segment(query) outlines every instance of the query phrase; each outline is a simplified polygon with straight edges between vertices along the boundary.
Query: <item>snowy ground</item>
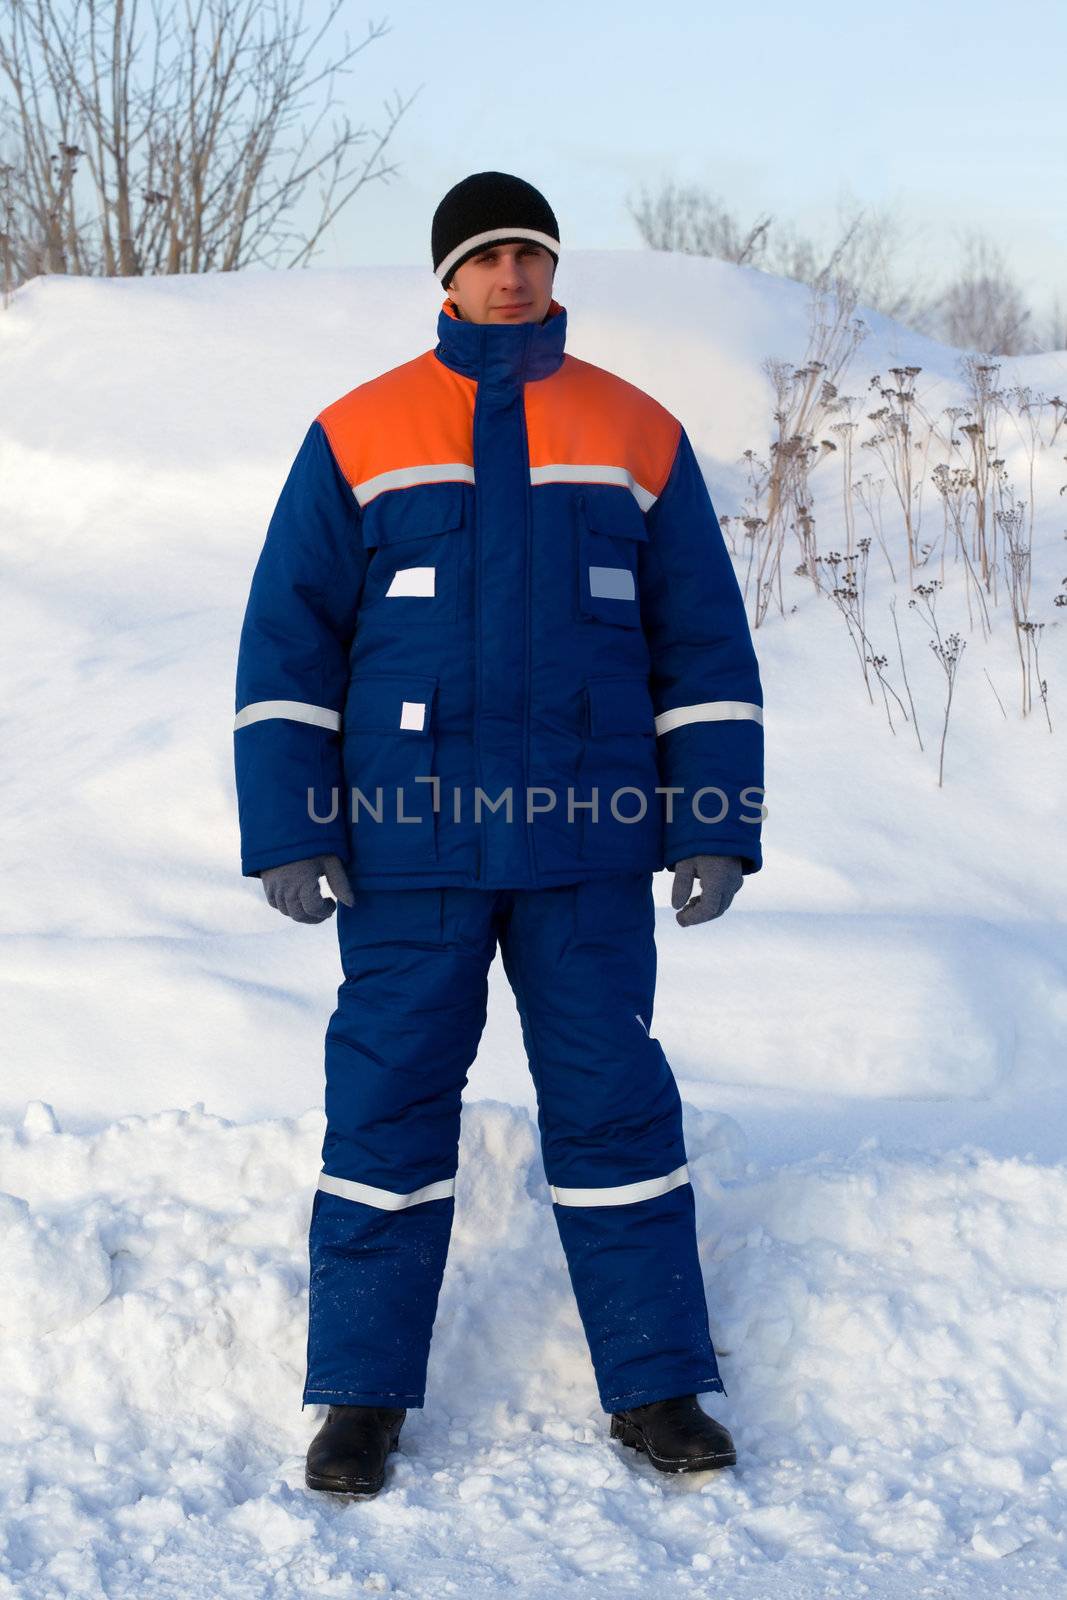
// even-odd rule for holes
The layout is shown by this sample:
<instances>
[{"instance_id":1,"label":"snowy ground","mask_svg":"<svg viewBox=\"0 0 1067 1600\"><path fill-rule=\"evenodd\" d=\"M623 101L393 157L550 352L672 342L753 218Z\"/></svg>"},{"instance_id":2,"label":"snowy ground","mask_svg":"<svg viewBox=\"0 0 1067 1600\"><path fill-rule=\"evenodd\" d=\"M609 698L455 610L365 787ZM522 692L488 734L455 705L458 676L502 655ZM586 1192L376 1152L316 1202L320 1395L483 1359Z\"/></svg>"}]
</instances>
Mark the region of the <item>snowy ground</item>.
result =
<instances>
[{"instance_id":1,"label":"snowy ground","mask_svg":"<svg viewBox=\"0 0 1067 1600\"><path fill-rule=\"evenodd\" d=\"M1067 714L1065 616L1050 605L1064 572L1060 470L1040 463L1033 591L1053 722L1018 716L1014 641L1002 615L988 644L968 634L941 789L935 783L940 684L922 623L902 612L926 752L869 704L839 616L796 577L786 581L791 614L756 633L768 713L766 863L718 923L680 931L658 878L660 975L655 1024L682 1088L712 1328L728 1393L705 1399L738 1442L737 1469L668 1479L608 1440L541 1170L518 1020L498 961L491 974L490 1017L467 1093L454 1236L432 1349L426 1409L409 1413L385 1494L356 1506L305 1491L302 1456L323 1409L300 1410L306 1324L306 1230L321 1141L322 1036L339 978L333 928L287 925L239 873L231 755L235 637L267 517L310 416L353 384L431 344L439 295L429 274L409 269L134 281L37 280L0 313L0 544L5 741L0 949L4 1050L0 1095L0 1597L498 1596L724 1595L733 1600L827 1596L1060 1596L1067 1573L1067 1179L1063 1077L1067 1023L1062 717ZM796 285L717 263L631 253L568 256L556 281L576 352L640 382L687 422L721 513L739 509L741 450L767 447L766 355L803 357L807 294ZM850 390L901 360L919 364L928 405L959 398L955 354L874 317ZM1005 378L1062 393L1067 355L1005 363ZM892 654L885 575L872 567L871 615ZM951 572L939 610L945 631L968 624ZM1028 469L1020 438L1005 450L1021 494ZM832 526L837 481L815 480Z\"/></svg>"}]
</instances>

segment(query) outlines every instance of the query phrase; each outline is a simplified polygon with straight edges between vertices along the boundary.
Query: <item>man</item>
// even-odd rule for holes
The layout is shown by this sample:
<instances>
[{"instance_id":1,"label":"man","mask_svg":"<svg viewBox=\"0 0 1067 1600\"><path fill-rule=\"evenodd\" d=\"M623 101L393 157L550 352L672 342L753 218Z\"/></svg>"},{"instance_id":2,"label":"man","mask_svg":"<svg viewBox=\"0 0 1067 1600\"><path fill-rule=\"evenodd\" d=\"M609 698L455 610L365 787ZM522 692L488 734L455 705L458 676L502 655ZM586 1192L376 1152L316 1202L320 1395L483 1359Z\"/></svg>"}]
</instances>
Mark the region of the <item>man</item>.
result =
<instances>
[{"instance_id":1,"label":"man","mask_svg":"<svg viewBox=\"0 0 1067 1600\"><path fill-rule=\"evenodd\" d=\"M488 171L467 177L444 196L432 221L433 270L447 292L433 348L328 404L310 426L277 504L251 586L238 663L235 753L244 875L261 876L270 905L303 923L336 915L344 979L325 1039L327 1133L311 1221L308 1365L303 1400L330 1408L308 1452L308 1486L357 1494L376 1493L408 1408L423 1406L428 1352L453 1217L462 1090L485 1022L488 969L499 941L537 1094L542 1154L559 1232L611 1434L670 1472L734 1463L731 1435L698 1406L698 1393L724 1390L710 1336L676 1082L651 1028L656 965L652 873L673 867L672 903L683 926L717 918L761 859L762 692L743 602L706 488L682 424L642 390L565 352L566 310L551 296L560 247L556 219L544 196L519 177Z\"/></svg>"}]
</instances>

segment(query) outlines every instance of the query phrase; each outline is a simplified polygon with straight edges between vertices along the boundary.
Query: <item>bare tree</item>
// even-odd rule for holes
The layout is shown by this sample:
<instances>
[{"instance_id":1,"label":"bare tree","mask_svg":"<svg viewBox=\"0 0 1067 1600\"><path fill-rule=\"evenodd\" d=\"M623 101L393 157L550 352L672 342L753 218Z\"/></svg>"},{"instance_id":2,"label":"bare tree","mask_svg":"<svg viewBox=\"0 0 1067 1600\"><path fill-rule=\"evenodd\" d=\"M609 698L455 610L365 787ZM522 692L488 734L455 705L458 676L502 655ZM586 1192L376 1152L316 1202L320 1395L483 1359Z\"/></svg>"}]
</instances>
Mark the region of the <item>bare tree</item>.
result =
<instances>
[{"instance_id":1,"label":"bare tree","mask_svg":"<svg viewBox=\"0 0 1067 1600\"><path fill-rule=\"evenodd\" d=\"M871 210L845 194L838 205L838 238L831 247L820 246L787 222L777 222L770 212L761 216L749 227L742 226L719 198L698 184L679 185L669 180L652 193L647 188L627 205L644 243L654 249L709 256L788 277L813 287L836 280L848 285L860 303L916 327L930 318L935 301L928 288L901 286L894 276L894 259L900 247L901 224L890 213Z\"/></svg>"},{"instance_id":2,"label":"bare tree","mask_svg":"<svg viewBox=\"0 0 1067 1600\"><path fill-rule=\"evenodd\" d=\"M1067 310L1064 306L1060 296L1055 294L1047 319L1046 330L1043 348L1049 351L1058 351L1067 350Z\"/></svg>"},{"instance_id":3,"label":"bare tree","mask_svg":"<svg viewBox=\"0 0 1067 1600\"><path fill-rule=\"evenodd\" d=\"M972 230L966 241L964 267L944 292L939 303L940 332L944 340L959 349L1008 356L1024 353L1035 348L1027 330L1032 315L1024 302L1022 292L1010 273L1000 249L978 230Z\"/></svg>"},{"instance_id":4,"label":"bare tree","mask_svg":"<svg viewBox=\"0 0 1067 1600\"><path fill-rule=\"evenodd\" d=\"M382 153L413 97L385 102L382 128L353 127L346 113L319 149L318 126L333 103L334 77L350 72L349 62L388 31L385 23L368 23L366 37L320 67L311 59L345 0L332 0L322 25L306 43L302 0L292 9L290 0L181 0L176 12L152 0L150 21L142 26L140 0L3 0L9 26L0 39L0 162L0 262L6 289L39 273L128 275L233 270L254 264L306 266L331 222L365 184L396 172ZM289 218L313 179L322 199L319 218L301 231ZM310 92L324 83L328 98L309 128L301 120Z\"/></svg>"},{"instance_id":5,"label":"bare tree","mask_svg":"<svg viewBox=\"0 0 1067 1600\"><path fill-rule=\"evenodd\" d=\"M901 220L890 212L865 206L853 197L843 196L838 204L837 240L830 246L820 245L800 234L793 223L784 223L768 242L766 269L813 285L833 278L848 285L860 305L912 326L918 326L929 316L933 298L931 289L913 277L910 286L900 283L895 263L904 242Z\"/></svg>"},{"instance_id":6,"label":"bare tree","mask_svg":"<svg viewBox=\"0 0 1067 1600\"><path fill-rule=\"evenodd\" d=\"M652 249L714 257L739 264L760 265L765 247L766 233L773 220L772 216L761 218L747 230L742 229L720 200L697 185L680 186L668 181L656 194L643 190L638 202L628 201L628 208L636 223L644 243Z\"/></svg>"}]
</instances>

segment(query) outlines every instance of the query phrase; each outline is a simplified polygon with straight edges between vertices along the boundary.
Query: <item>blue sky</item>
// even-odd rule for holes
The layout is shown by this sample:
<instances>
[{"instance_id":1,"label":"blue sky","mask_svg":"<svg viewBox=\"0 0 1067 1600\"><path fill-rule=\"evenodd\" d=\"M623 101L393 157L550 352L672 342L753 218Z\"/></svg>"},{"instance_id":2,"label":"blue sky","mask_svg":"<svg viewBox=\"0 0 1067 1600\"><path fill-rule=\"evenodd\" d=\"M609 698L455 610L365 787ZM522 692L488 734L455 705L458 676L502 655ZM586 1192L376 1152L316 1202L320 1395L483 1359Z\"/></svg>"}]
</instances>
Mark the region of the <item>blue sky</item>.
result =
<instances>
[{"instance_id":1,"label":"blue sky","mask_svg":"<svg viewBox=\"0 0 1067 1600\"><path fill-rule=\"evenodd\" d=\"M545 0L530 6L401 0L385 13L391 31L360 54L338 88L353 121L380 122L385 96L421 89L394 136L393 155L404 167L388 184L373 184L350 202L315 265L428 262L430 217L444 190L467 173L492 167L519 173L543 189L559 217L564 248L634 248L641 242L626 209L627 196L666 177L708 184L745 223L767 209L826 240L834 235L840 197L895 209L917 267L936 283L951 265L965 229L981 225L1001 244L1035 307L1043 310L1059 284L1067 301L1067 124L1063 111L1063 79L1067 56L1067 4L1021 0L1007 7L982 0L945 5L899 0L891 11L845 4L724 6L665 0L653 5L624 0ZM362 38L370 13L347 0L330 37ZM309 21L325 15L325 0L306 0Z\"/></svg>"}]
</instances>

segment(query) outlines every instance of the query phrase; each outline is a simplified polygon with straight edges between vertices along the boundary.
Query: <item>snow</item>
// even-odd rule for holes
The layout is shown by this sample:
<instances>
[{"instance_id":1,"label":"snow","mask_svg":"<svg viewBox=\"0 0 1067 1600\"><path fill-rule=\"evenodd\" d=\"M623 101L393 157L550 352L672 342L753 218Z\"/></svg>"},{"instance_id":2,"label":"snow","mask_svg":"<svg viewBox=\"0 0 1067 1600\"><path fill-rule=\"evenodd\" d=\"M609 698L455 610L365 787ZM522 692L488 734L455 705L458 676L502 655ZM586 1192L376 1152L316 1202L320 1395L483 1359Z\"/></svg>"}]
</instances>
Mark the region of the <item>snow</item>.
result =
<instances>
[{"instance_id":1,"label":"snow","mask_svg":"<svg viewBox=\"0 0 1067 1600\"><path fill-rule=\"evenodd\" d=\"M440 295L429 273L409 268L140 280L35 279L0 314L0 466L5 750L0 967L4 998L0 1128L0 1600L144 1596L625 1596L1059 1596L1067 1564L1067 1178L1062 1066L1067 1039L1062 734L1065 683L1061 448L1037 457L1033 592L1052 719L1019 716L1016 642L1002 604L989 642L969 631L962 586L949 561L937 616L967 637L938 788L942 684L922 620L897 603L925 749L869 702L840 616L799 577L786 577L787 612L756 631L768 717L766 861L719 922L682 931L669 910L669 873L657 877L659 980L654 1028L680 1081L713 1335L728 1393L703 1400L736 1438L737 1468L668 1478L608 1438L548 1199L518 1018L498 959L490 974L490 1015L466 1095L453 1237L431 1352L427 1407L409 1414L381 1496L352 1504L304 1489L303 1455L325 1409L300 1406L306 1334L306 1232L322 1137L322 1037L340 978L333 927L288 925L239 872L231 742L235 645L252 567L285 472L313 414L354 384L430 346ZM741 508L743 449L766 450L770 400L763 358L803 359L808 295L799 285L721 263L632 252L568 255L556 280L574 351L645 386L686 421L721 515ZM870 330L843 387L863 395L870 374L913 361L932 410L961 397L957 354L866 312ZM1005 361L1000 380L1062 393L1067 354ZM815 473L820 549L843 548L836 466ZM888 574L873 548L868 613L877 644L895 661ZM1023 438L1006 426L1002 452L1022 498L1030 469ZM940 530L932 492L923 537Z\"/></svg>"}]
</instances>

